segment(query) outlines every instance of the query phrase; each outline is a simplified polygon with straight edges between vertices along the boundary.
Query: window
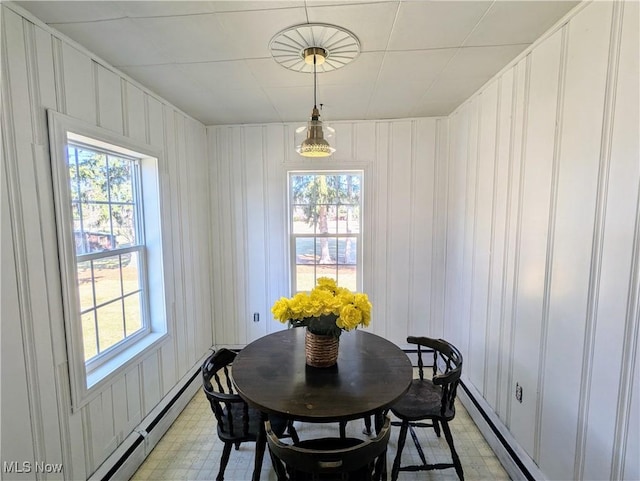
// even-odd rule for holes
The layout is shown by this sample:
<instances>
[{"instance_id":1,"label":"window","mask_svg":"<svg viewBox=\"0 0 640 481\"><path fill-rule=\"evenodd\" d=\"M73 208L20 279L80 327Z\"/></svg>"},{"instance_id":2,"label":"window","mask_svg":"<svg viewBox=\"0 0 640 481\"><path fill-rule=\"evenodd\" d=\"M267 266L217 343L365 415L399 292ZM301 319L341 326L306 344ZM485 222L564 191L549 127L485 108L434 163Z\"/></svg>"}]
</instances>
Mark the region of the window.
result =
<instances>
[{"instance_id":1,"label":"window","mask_svg":"<svg viewBox=\"0 0 640 481\"><path fill-rule=\"evenodd\" d=\"M128 139L55 112L49 112L55 202L58 231L67 345L72 385L72 399L74 409L83 405L107 378L125 368L140 355L166 335L166 309L164 302L158 171L158 153L151 153L148 146L140 146Z\"/></svg>"},{"instance_id":2,"label":"window","mask_svg":"<svg viewBox=\"0 0 640 481\"><path fill-rule=\"evenodd\" d=\"M335 279L340 285L353 291L361 290L361 225L362 171L340 172L318 171L320 172L290 172L289 177L290 220L292 264L292 292L309 291L315 286L318 277L329 277Z\"/></svg>"},{"instance_id":3,"label":"window","mask_svg":"<svg viewBox=\"0 0 640 481\"><path fill-rule=\"evenodd\" d=\"M147 294L145 268L145 252L141 213L142 209L139 167L139 159L130 157L73 140L74 136L70 134L67 159L68 163L75 246L78 289L85 361L89 369L98 361L121 348L125 341L150 330L145 299Z\"/></svg>"}]
</instances>

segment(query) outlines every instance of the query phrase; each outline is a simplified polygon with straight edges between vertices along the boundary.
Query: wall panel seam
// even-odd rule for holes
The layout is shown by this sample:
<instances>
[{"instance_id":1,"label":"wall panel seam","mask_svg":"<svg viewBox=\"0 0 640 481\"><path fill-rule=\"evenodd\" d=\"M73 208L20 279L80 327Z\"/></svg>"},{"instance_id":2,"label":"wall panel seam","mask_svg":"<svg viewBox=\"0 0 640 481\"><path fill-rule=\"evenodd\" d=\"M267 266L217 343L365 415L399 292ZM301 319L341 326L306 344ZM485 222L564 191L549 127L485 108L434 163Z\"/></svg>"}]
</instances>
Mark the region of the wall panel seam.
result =
<instances>
[{"instance_id":1,"label":"wall panel seam","mask_svg":"<svg viewBox=\"0 0 640 481\"><path fill-rule=\"evenodd\" d=\"M631 268L625 323L620 382L618 390L618 402L616 408L616 418L613 449L614 454L611 471L611 480L624 480L624 464L626 456L626 444L630 426L634 384L637 380L634 374L637 367L637 347L640 327L638 321L640 314L640 182L638 182L638 196L636 202L636 215Z\"/></svg>"},{"instance_id":2,"label":"wall panel seam","mask_svg":"<svg viewBox=\"0 0 640 481\"><path fill-rule=\"evenodd\" d=\"M506 297L508 280L509 248L511 241L511 218L509 206L511 205L513 192L513 172L515 133L517 90L518 81L517 70L514 66L512 83L509 130L509 144L507 160L507 186L505 208L503 250L501 276L502 280L500 289L499 338L499 342L501 346L505 346L506 314L506 306L507 302ZM503 365L503 351L507 351L507 359L510 364L511 360L512 344L510 344L503 349L499 349L497 360L498 367L497 377L498 381L497 386L496 411L499 415L502 411L502 396L500 396L500 390L503 385L504 376ZM510 381L507 384L507 395L510 391ZM507 365L507 373L511 370Z\"/></svg>"},{"instance_id":3,"label":"wall panel seam","mask_svg":"<svg viewBox=\"0 0 640 481\"><path fill-rule=\"evenodd\" d=\"M2 59L3 80L0 84L1 94L4 99L2 111L2 137L5 147L6 159L4 165L5 174L9 180L7 183L12 244L15 254L15 268L18 297L17 301L21 324L21 338L23 348L29 413L35 460L46 459L41 399L39 391L39 376L34 344L35 337L28 264L28 256L26 250L26 237L23 206L21 201L22 195L19 180L18 166L16 164L18 157L12 99L11 92L11 73L8 63L6 14L0 17L2 28L0 34L0 48ZM40 473L35 473L36 480L41 478Z\"/></svg>"},{"instance_id":4,"label":"wall panel seam","mask_svg":"<svg viewBox=\"0 0 640 481\"><path fill-rule=\"evenodd\" d=\"M169 150L168 133L168 118L164 108L161 107L162 113L163 149L165 153L163 157L163 165L160 166L168 191L164 196L168 201L168 205L165 204L166 211L170 213L176 209L173 204L173 200L169 168L169 164L171 160L171 154ZM175 355L173 356L174 372L180 372L179 359L179 349L177 332L178 328L177 318L176 293L176 287L175 276L173 276L168 287L172 290L171 299L171 306L167 329L170 329ZM170 226L171 250L170 254L172 259L176 249L176 243L174 239L174 226L177 222L179 229L179 221L170 214L169 219ZM149 97L145 95L145 120L149 142L151 138L151 125L149 103ZM172 263L171 272L174 272L173 259L170 262Z\"/></svg>"},{"instance_id":5,"label":"wall panel seam","mask_svg":"<svg viewBox=\"0 0 640 481\"><path fill-rule=\"evenodd\" d=\"M34 34L34 25L22 18L25 48L25 60L26 66L27 86L29 94L31 115L30 116L31 122L32 140L34 144L42 144L44 138L42 125L38 120L41 103L41 97L38 82L39 77Z\"/></svg>"},{"instance_id":6,"label":"wall panel seam","mask_svg":"<svg viewBox=\"0 0 640 481\"><path fill-rule=\"evenodd\" d=\"M151 126L150 121L149 100L149 96L143 93L144 122L145 124L145 140L148 145L151 145ZM167 151L166 136L166 128L163 115L163 152L166 153ZM161 162L166 165L168 158L165 153ZM165 166L160 166L161 168Z\"/></svg>"},{"instance_id":7,"label":"wall panel seam","mask_svg":"<svg viewBox=\"0 0 640 481\"><path fill-rule=\"evenodd\" d=\"M511 322L510 351L511 357L509 360L508 385L510 389L513 382L514 361L513 356L515 349L515 338L517 324L520 265L520 256L521 246L524 191L524 183L526 168L526 154L529 108L530 94L531 60L531 56L527 55L525 64L524 83L524 93L522 119L522 137L520 151L520 172L518 188L518 205L516 218L515 247L513 269L512 302L511 309ZM507 411L506 416L508 429L510 425L512 401L512 396L507 396Z\"/></svg>"},{"instance_id":8,"label":"wall panel seam","mask_svg":"<svg viewBox=\"0 0 640 481\"><path fill-rule=\"evenodd\" d=\"M612 147L613 121L622 29L622 4L617 2L613 6L604 101L604 109L599 157L594 226L590 264L590 271L588 287L586 321L582 364L583 368L580 383L574 476L581 480L584 475L591 388L592 383L598 304L603 252L604 231L606 223L606 209Z\"/></svg>"},{"instance_id":9,"label":"wall panel seam","mask_svg":"<svg viewBox=\"0 0 640 481\"><path fill-rule=\"evenodd\" d=\"M447 309L449 278L449 220L451 204L451 182L453 170L451 159L452 156L451 151L452 139L454 136L451 121L447 119L447 136L445 146L446 152L443 159L437 158L438 162L445 162L446 174L446 181L444 185L444 205L442 209L443 214L442 239L443 244L442 255L442 267L443 271L442 278L441 307L442 325L442 332L445 339L448 337L445 332L445 321ZM438 128L441 128L441 120L437 121Z\"/></svg>"},{"instance_id":10,"label":"wall panel seam","mask_svg":"<svg viewBox=\"0 0 640 481\"><path fill-rule=\"evenodd\" d=\"M560 156L561 149L567 62L567 58L569 38L569 24L562 28L558 77L558 89L556 101L556 109L550 196L549 203L549 213L547 221L547 233L544 280L539 352L537 388L538 395L536 401L536 418L534 438L534 457L540 460L540 454L542 438L542 415L544 408L546 357L547 352L552 280L553 276L553 267L555 240L555 233L558 197Z\"/></svg>"},{"instance_id":11,"label":"wall panel seam","mask_svg":"<svg viewBox=\"0 0 640 481\"><path fill-rule=\"evenodd\" d=\"M264 332L269 334L268 323L270 309L270 295L271 263L268 261L271 257L271 242L267 241L271 237L269 232L270 220L270 209L268 191L269 188L268 175L269 168L268 163L268 155L264 154L268 152L267 131L267 127L263 125L260 130L261 140L262 180L262 199L261 203L263 208L263 214L264 220L263 225L264 245L265 273L264 294L265 305L263 306L265 310L265 319L262 321L266 323ZM289 272L287 269L283 272Z\"/></svg>"},{"instance_id":12,"label":"wall panel seam","mask_svg":"<svg viewBox=\"0 0 640 481\"><path fill-rule=\"evenodd\" d=\"M122 132L125 137L130 137L129 112L129 98L127 86L127 83L124 79L120 78L121 102L122 128Z\"/></svg>"},{"instance_id":13,"label":"wall panel seam","mask_svg":"<svg viewBox=\"0 0 640 481\"><path fill-rule=\"evenodd\" d=\"M618 402L616 408L616 416L614 433L613 454L611 473L611 479L624 479L625 471L626 447L630 425L634 385L637 380L635 373L637 366L637 351L639 331L640 303L640 179L638 185L638 192L636 202L636 214L629 284L623 340L622 360L621 364L622 368L618 390ZM620 17L619 32L620 36L617 40L622 43L622 21L624 4L616 5L620 9L618 13ZM619 57L615 63L619 66ZM620 47L618 47L617 56L620 52ZM612 108L616 109L614 102Z\"/></svg>"},{"instance_id":14,"label":"wall panel seam","mask_svg":"<svg viewBox=\"0 0 640 481\"><path fill-rule=\"evenodd\" d=\"M174 164L176 177L175 184L177 204L176 208L180 218L177 223L178 227L177 237L178 251L179 249L178 258L181 266L185 266L184 239L184 228L182 215L183 209L183 196L181 191L182 177L183 173L179 167L180 161L180 123L179 114L171 110L169 115L173 115L174 158L172 160ZM185 305L187 297L187 292L185 278L185 270L181 271L179 291L182 300L181 304L180 321L180 325L182 333L182 339L183 345L175 352L183 352L186 357L185 349L188 347L189 338L187 317L187 309ZM183 366L176 371L181 372L187 366ZM147 414L146 409L143 413L143 418ZM143 402L143 409L147 403ZM145 384L141 381L141 385Z\"/></svg>"},{"instance_id":15,"label":"wall panel seam","mask_svg":"<svg viewBox=\"0 0 640 481\"><path fill-rule=\"evenodd\" d=\"M473 361L472 354L473 350L472 337L472 333L474 325L474 309L473 309L475 286L476 263L477 241L478 207L479 174L480 146L482 135L482 93L478 96L476 120L477 125L475 144L476 142L474 169L473 173L474 177L474 195L472 208L473 210L471 241L471 265L470 282L469 305L469 326L468 341L469 351L467 354L469 361ZM484 380L483 378L482 395L486 395L484 388ZM472 380L475 386L476 380Z\"/></svg>"},{"instance_id":16,"label":"wall panel seam","mask_svg":"<svg viewBox=\"0 0 640 481\"><path fill-rule=\"evenodd\" d=\"M392 123L385 123L386 128L387 146L387 150L385 158L385 166L387 186L392 185L393 169L389 169L388 162L393 151ZM385 253L384 278L386 279L389 272L389 249L391 242L391 233L390 229L385 229ZM389 311L388 293L385 289L385 319L392 319L391 313ZM388 222L390 212L391 212L392 199L388 199L390 201L385 203L385 221ZM388 329L385 322L383 335L386 337Z\"/></svg>"},{"instance_id":17,"label":"wall panel seam","mask_svg":"<svg viewBox=\"0 0 640 481\"><path fill-rule=\"evenodd\" d=\"M198 240L199 236L194 235L195 214L196 210L193 207L194 196L198 194L198 189L193 186L193 175L199 173L199 169L196 164L194 169L187 169L187 174L185 178L187 203L188 221L187 232L189 238L190 256L190 263L188 267L191 271L192 282L198 283L199 265L196 261L198 253ZM191 344L188 348L188 366L190 366L200 357L201 353L195 351L198 343L196 339L202 320L198 314L201 306L197 301L197 286L192 284L191 293L192 302L190 302L191 312L191 319L189 332ZM191 120L183 117L184 127L182 138L183 136L184 147L182 161L185 165L189 165L190 162L201 161L201 157L195 153L195 142L196 132L194 128L191 124Z\"/></svg>"},{"instance_id":18,"label":"wall panel seam","mask_svg":"<svg viewBox=\"0 0 640 481\"><path fill-rule=\"evenodd\" d=\"M440 185L442 190L437 195L443 195L440 211L442 220L441 231L438 233L441 241L441 260L440 265L442 270L441 273L440 310L440 323L443 336L445 331L445 326L446 280L446 265L448 250L447 236L449 225L448 213L450 202L450 197L449 184L452 171L449 161L450 153L450 146L449 137L451 133L450 124L449 120L438 119L436 122L439 137L442 130L444 130L444 142L438 153L437 161L440 166L440 170L441 174L444 178Z\"/></svg>"},{"instance_id":19,"label":"wall panel seam","mask_svg":"<svg viewBox=\"0 0 640 481\"><path fill-rule=\"evenodd\" d=\"M68 364L66 361L55 366L55 382L57 402L57 407L59 423L62 460L65 475L67 479L77 479L74 475L71 447L72 443L69 423L68 406L71 406L71 395L70 397L71 388L69 383Z\"/></svg>"},{"instance_id":20,"label":"wall panel seam","mask_svg":"<svg viewBox=\"0 0 640 481\"><path fill-rule=\"evenodd\" d=\"M249 270L249 245L248 234L250 231L248 211L247 192L247 170L246 127L241 127L240 132L241 139L240 142L241 147L240 158L240 175L242 180L241 185L242 198L241 211L240 211L242 218L240 224L242 231L242 244L243 252L241 253L243 279L242 279L244 303L244 310L241 315L237 320L241 323L248 323L247 315L250 311L250 300L251 296L249 280L250 273ZM244 343L247 343L253 340L247 334L253 335L253 329L249 329L247 325Z\"/></svg>"},{"instance_id":21,"label":"wall panel seam","mask_svg":"<svg viewBox=\"0 0 640 481\"><path fill-rule=\"evenodd\" d=\"M490 237L490 247L488 267L487 294L486 316L484 369L483 382L483 391L488 395L489 360L492 353L491 346L491 316L493 315L492 302L492 295L494 278L493 273L493 264L496 257L494 256L496 239L495 240L496 218L497 181L499 162L500 127L502 96L502 78L500 77L497 83L496 112L495 126L494 161L492 188L492 195ZM496 381L495 389L496 403L498 396L498 384Z\"/></svg>"},{"instance_id":22,"label":"wall panel seam","mask_svg":"<svg viewBox=\"0 0 640 481\"><path fill-rule=\"evenodd\" d=\"M472 128L471 124L472 120L471 109L472 104L470 104L466 117L466 144L463 159L465 173L464 180L464 214L463 216L461 241L462 245L462 266L461 270L464 278L470 271L469 264L468 244L469 242L468 221L470 209L470 201L469 188L471 181L470 160L470 154L471 136ZM462 318L462 324L466 323L470 324L469 311L464 312L465 302L467 302L470 279L468 278L461 280L462 287L459 290L461 301L461 305L459 311L462 316L466 316L466 320ZM469 336L467 333L466 340L466 344L467 350L469 345ZM462 341L462 333L461 335L461 343Z\"/></svg>"},{"instance_id":23,"label":"wall panel seam","mask_svg":"<svg viewBox=\"0 0 640 481\"><path fill-rule=\"evenodd\" d=\"M437 234L438 230L437 227L439 216L439 204L438 187L439 168L438 161L438 154L440 147L439 124L436 120L434 127L435 140L433 150L433 161L432 202L431 241L430 283L429 296L429 302L430 332L437 332L439 336L444 337L443 329L439 326L436 328L435 324L441 320L435 316L436 304L433 300L433 295L434 289L438 286L436 268L434 268L438 258L438 247L439 243ZM410 266L416 269L413 261Z\"/></svg>"},{"instance_id":24,"label":"wall panel seam","mask_svg":"<svg viewBox=\"0 0 640 481\"><path fill-rule=\"evenodd\" d=\"M92 438L92 425L90 417L90 412L91 402L82 408L81 412L83 432L83 437L85 457L85 471L89 474L93 473L95 469L94 454L93 446L91 442Z\"/></svg>"},{"instance_id":25,"label":"wall panel seam","mask_svg":"<svg viewBox=\"0 0 640 481\"><path fill-rule=\"evenodd\" d=\"M63 51L62 46L62 42L58 39L52 36L51 40L54 74L55 90L57 109L58 112L65 114L67 113L66 100L66 91L64 79Z\"/></svg>"},{"instance_id":26,"label":"wall panel seam","mask_svg":"<svg viewBox=\"0 0 640 481\"><path fill-rule=\"evenodd\" d=\"M95 117L96 125L103 127L101 116L100 99L101 94L99 76L99 66L92 58L91 62L92 80L93 80L94 88Z\"/></svg>"},{"instance_id":27,"label":"wall panel seam","mask_svg":"<svg viewBox=\"0 0 640 481\"><path fill-rule=\"evenodd\" d=\"M416 140L416 121L411 121L410 138L411 151L410 156L410 167L411 183L409 187L409 219L411 219L409 223L409 250L407 272L410 272L409 267L414 265L415 261L415 254L416 243L415 234L416 210L414 205L415 201L416 179L416 153L415 155L417 141ZM407 321L407 328L414 325L415 316L416 312L414 303L408 302L410 306L408 310L409 318ZM407 302L414 295L415 275L415 271L408 279L408 286ZM431 320L430 318L426 324L430 327Z\"/></svg>"}]
</instances>

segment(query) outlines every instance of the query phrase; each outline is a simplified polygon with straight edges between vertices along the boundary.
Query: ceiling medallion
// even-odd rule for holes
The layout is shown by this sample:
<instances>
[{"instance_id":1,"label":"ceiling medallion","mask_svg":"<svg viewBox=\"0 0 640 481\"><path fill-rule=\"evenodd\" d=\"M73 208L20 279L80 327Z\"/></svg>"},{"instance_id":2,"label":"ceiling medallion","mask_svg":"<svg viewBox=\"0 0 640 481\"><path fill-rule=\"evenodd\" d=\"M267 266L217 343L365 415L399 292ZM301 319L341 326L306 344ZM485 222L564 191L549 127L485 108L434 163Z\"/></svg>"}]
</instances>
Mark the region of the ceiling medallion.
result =
<instances>
[{"instance_id":1,"label":"ceiling medallion","mask_svg":"<svg viewBox=\"0 0 640 481\"><path fill-rule=\"evenodd\" d=\"M287 28L274 36L271 40L269 46L271 54L275 61L285 68L293 71L307 73L314 73L313 61L309 57L313 58L315 49L322 49L324 58L322 63L317 62L315 66L317 73L327 72L338 69L352 62L360 53L360 42L354 34L343 28L328 24L308 23Z\"/></svg>"}]
</instances>

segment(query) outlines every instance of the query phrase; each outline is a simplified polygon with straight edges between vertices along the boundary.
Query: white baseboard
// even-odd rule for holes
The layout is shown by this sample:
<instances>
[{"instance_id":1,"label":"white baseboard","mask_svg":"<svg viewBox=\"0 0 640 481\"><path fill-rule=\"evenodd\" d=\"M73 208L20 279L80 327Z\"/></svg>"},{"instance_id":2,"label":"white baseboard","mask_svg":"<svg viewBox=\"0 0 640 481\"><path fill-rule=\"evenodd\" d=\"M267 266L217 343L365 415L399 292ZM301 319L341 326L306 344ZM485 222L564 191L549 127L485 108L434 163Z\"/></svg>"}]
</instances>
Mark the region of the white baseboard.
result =
<instances>
[{"instance_id":1,"label":"white baseboard","mask_svg":"<svg viewBox=\"0 0 640 481\"><path fill-rule=\"evenodd\" d=\"M470 382L464 382L458 387L457 396L479 429L481 433L505 469L512 480L523 481L547 481L547 479L532 459L523 449L486 401Z\"/></svg>"},{"instance_id":2,"label":"white baseboard","mask_svg":"<svg viewBox=\"0 0 640 481\"><path fill-rule=\"evenodd\" d=\"M200 367L210 353L208 351L163 398L134 430L90 477L87 481L126 480L130 479L182 411L188 404L201 387Z\"/></svg>"}]
</instances>

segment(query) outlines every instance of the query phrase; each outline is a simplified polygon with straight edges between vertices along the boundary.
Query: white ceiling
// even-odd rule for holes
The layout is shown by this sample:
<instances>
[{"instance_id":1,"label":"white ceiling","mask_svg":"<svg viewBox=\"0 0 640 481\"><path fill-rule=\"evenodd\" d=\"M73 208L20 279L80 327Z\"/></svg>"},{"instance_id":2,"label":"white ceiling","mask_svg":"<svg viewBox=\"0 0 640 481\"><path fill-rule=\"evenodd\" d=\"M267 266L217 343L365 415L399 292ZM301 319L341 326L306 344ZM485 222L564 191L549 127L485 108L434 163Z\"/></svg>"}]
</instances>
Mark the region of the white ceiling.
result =
<instances>
[{"instance_id":1,"label":"white ceiling","mask_svg":"<svg viewBox=\"0 0 640 481\"><path fill-rule=\"evenodd\" d=\"M310 115L313 104L313 79L311 75L285 69L272 59L269 49L270 38L285 28L302 23L328 23L350 30L360 39L361 53L352 63L340 69L318 75L318 103L323 103L323 120L367 120L447 115L576 5L578 1L530 1L332 0L308 0L258 1L236 0L232 1L29 1L16 3L206 125L303 121Z\"/></svg>"}]
</instances>

